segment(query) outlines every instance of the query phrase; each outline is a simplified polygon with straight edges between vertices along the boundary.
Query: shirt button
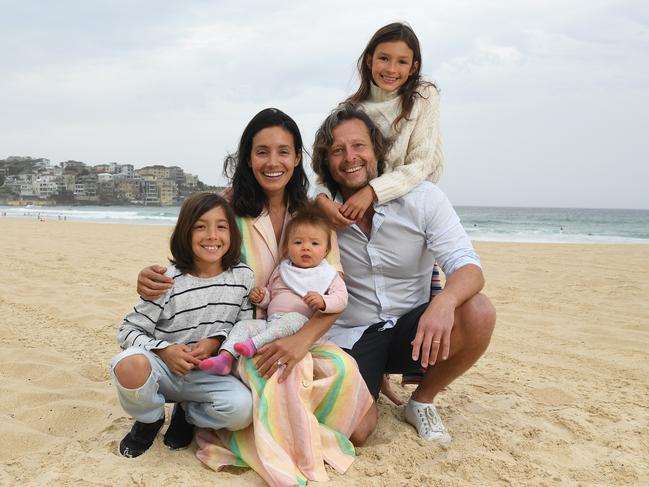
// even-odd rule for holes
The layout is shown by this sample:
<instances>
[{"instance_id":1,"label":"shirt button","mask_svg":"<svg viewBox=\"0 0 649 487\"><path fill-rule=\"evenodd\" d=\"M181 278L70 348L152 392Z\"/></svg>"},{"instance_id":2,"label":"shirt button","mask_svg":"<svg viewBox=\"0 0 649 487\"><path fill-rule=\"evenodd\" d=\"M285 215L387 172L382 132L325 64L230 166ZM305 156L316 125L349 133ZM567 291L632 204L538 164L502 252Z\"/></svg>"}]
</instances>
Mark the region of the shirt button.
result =
<instances>
[{"instance_id":1,"label":"shirt button","mask_svg":"<svg viewBox=\"0 0 649 487\"><path fill-rule=\"evenodd\" d=\"M308 379L303 379L302 381L302 385L304 388L308 388L311 384L311 381L307 380Z\"/></svg>"}]
</instances>

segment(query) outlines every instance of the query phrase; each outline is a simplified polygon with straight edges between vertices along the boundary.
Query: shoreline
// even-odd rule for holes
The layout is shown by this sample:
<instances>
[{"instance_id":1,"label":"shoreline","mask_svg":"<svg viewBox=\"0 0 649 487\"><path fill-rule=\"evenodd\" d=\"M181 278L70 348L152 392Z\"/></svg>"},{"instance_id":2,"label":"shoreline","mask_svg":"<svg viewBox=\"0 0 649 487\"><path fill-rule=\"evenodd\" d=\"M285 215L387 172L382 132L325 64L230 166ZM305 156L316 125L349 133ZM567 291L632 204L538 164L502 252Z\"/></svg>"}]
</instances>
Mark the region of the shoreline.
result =
<instances>
[{"instance_id":1,"label":"shoreline","mask_svg":"<svg viewBox=\"0 0 649 487\"><path fill-rule=\"evenodd\" d=\"M559 236L547 234L542 237L537 236L533 237L520 235L516 238L498 237L481 234L475 234L471 227L464 225L470 239L474 242L497 243L514 243L574 245L649 245L649 239L634 238L618 236L586 235L573 236L569 235ZM25 221L37 221L41 223L59 222L108 225L127 225L149 227L156 227L156 226L173 228L175 221L166 216L158 216L152 215L148 220L136 217L129 219L125 217L84 218L66 217L60 214L45 214L41 216L42 212L36 211L30 214L17 215L0 213L0 221L4 218ZM141 207L150 209L153 207ZM168 209L173 207L161 207ZM135 209L139 207L131 207Z\"/></svg>"},{"instance_id":2,"label":"shoreline","mask_svg":"<svg viewBox=\"0 0 649 487\"><path fill-rule=\"evenodd\" d=\"M648 245L507 243L475 242L488 281L485 291L497 307L498 320L492 342L484 357L435 401L453 440L449 445L427 444L402 419L403 409L379 398L380 424L345 476L329 471L329 486L392 484L443 485L649 485L649 466L646 456L649 421L649 323L649 249ZM114 225L71 221L42 223L24 219L0 218L0 247L5 257L0 288L0 312L4 318L0 333L0 431L5 440L0 448L0 484L110 485L195 482L217 482L261 486L263 481L250 469L207 470L194 456L195 446L177 452L165 448L160 434L150 451L135 460L118 456L117 445L132 423L120 407L109 374L110 359L119 351L115 339L119 322L136 301L135 284L138 271L146 265L166 262L171 226L134 224ZM405 399L410 393L394 379L396 392Z\"/></svg>"}]
</instances>

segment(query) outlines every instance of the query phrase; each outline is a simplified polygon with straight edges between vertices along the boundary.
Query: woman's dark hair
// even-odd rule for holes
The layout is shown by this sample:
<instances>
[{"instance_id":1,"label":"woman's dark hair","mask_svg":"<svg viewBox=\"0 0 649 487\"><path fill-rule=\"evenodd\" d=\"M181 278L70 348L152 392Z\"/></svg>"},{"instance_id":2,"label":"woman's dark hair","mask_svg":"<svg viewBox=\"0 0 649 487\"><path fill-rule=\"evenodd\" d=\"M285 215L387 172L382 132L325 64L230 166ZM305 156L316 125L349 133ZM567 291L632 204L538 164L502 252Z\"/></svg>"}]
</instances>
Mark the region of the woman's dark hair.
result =
<instances>
[{"instance_id":1,"label":"woman's dark hair","mask_svg":"<svg viewBox=\"0 0 649 487\"><path fill-rule=\"evenodd\" d=\"M312 169L318 177L319 182L327 187L333 197L338 192L338 183L333 179L329 166L329 152L333 143L333 131L337 126L346 121L356 119L364 123L368 131L374 154L377 160L377 176L383 175L385 165L385 157L391 146L391 141L383 135L379 128L364 111L353 105L343 103L328 115L316 132L313 148Z\"/></svg>"},{"instance_id":2,"label":"woman's dark hair","mask_svg":"<svg viewBox=\"0 0 649 487\"><path fill-rule=\"evenodd\" d=\"M382 27L373 35L357 62L358 70L361 80L358 90L345 101L357 104L369 99L370 93L370 87L373 82L369 60L373 55L378 45L385 42L404 41L413 52L413 65L416 69L398 91L401 96L401 112L393 123L395 131L400 120L409 118L416 97L424 97L417 89L424 86L432 86L437 89L434 84L421 79L422 56L419 42L417 36L409 25L399 22L395 22Z\"/></svg>"},{"instance_id":3,"label":"woman's dark hair","mask_svg":"<svg viewBox=\"0 0 649 487\"><path fill-rule=\"evenodd\" d=\"M239 144L237 152L226 157L224 164L224 175L230 180L232 189L232 198L231 203L235 213L239 216L248 217L257 217L267 205L268 200L267 196L255 178L250 165L253 139L257 133L266 128L273 127L281 127L288 131L293 137L295 153L300 159L299 163L295 168L293 174L286 187L286 192L288 211L292 213L308 201L308 180L303 167L303 144L301 135L298 127L294 120L282 111L274 108L267 108L256 114L243 131Z\"/></svg>"},{"instance_id":4,"label":"woman's dark hair","mask_svg":"<svg viewBox=\"0 0 649 487\"><path fill-rule=\"evenodd\" d=\"M308 202L295 213L285 227L285 245L288 245L291 237L291 232L297 227L303 225L310 225L322 229L327 235L327 251L330 252L332 247L331 240L331 234L333 230L333 226L330 220L325 213L321 211L315 202Z\"/></svg>"},{"instance_id":5,"label":"woman's dark hair","mask_svg":"<svg viewBox=\"0 0 649 487\"><path fill-rule=\"evenodd\" d=\"M222 258L222 269L225 271L240 262L241 236L233 210L224 198L214 193L202 192L188 197L184 202L180 210L176 225L170 239L170 248L172 256L169 260L183 273L191 272L194 268L194 254L192 250L192 231L194 225L200 217L210 210L217 207L223 208L227 218L230 234L230 246Z\"/></svg>"}]
</instances>

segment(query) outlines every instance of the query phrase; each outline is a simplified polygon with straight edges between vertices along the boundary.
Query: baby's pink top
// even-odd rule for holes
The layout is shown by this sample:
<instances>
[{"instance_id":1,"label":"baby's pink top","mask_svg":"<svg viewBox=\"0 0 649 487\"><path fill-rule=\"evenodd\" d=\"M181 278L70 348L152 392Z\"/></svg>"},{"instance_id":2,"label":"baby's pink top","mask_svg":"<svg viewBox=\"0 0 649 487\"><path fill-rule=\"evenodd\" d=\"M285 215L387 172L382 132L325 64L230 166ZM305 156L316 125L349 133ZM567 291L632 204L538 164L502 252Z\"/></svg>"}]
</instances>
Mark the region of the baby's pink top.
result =
<instances>
[{"instance_id":1,"label":"baby's pink top","mask_svg":"<svg viewBox=\"0 0 649 487\"><path fill-rule=\"evenodd\" d=\"M299 296L286 286L280 275L278 266L273 271L270 277L266 288L266 292L262 301L258 306L267 309L267 316L277 313L297 312L310 318L314 312L312 308L302 301L302 297ZM325 304L325 308L324 313L336 313L341 312L346 308L348 297L346 287L340 275L336 275L323 297Z\"/></svg>"}]
</instances>

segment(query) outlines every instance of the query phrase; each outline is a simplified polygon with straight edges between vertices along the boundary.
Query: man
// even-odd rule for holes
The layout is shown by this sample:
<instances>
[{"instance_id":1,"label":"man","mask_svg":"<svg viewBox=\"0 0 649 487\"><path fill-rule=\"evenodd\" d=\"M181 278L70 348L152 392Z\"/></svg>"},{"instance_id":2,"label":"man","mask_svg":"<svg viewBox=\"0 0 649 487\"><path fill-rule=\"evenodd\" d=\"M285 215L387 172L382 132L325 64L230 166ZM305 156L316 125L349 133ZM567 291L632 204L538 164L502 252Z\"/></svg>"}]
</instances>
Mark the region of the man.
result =
<instances>
[{"instance_id":1,"label":"man","mask_svg":"<svg viewBox=\"0 0 649 487\"><path fill-rule=\"evenodd\" d=\"M412 394L405 411L406 421L413 425L421 437L427 440L450 441L450 437L440 419L432 401L439 392L473 365L487 348L495 323L495 309L487 298L479 293L484 284L480 262L447 197L432 183L424 182L404 196L380 205L375 203L351 225L338 230L338 241L349 297L348 307L327 334L328 338L349 352L356 360L370 392L377 399L384 373L410 373L421 366L426 370L422 382ZM327 185L336 202L341 204L383 172L383 159L389 145L376 126L363 112L351 107L343 107L333 112L323 123L316 135L312 167L322 182ZM433 262L438 262L448 278L443 291L428 302ZM366 420L365 435L369 436L379 419L375 402Z\"/></svg>"}]
</instances>

